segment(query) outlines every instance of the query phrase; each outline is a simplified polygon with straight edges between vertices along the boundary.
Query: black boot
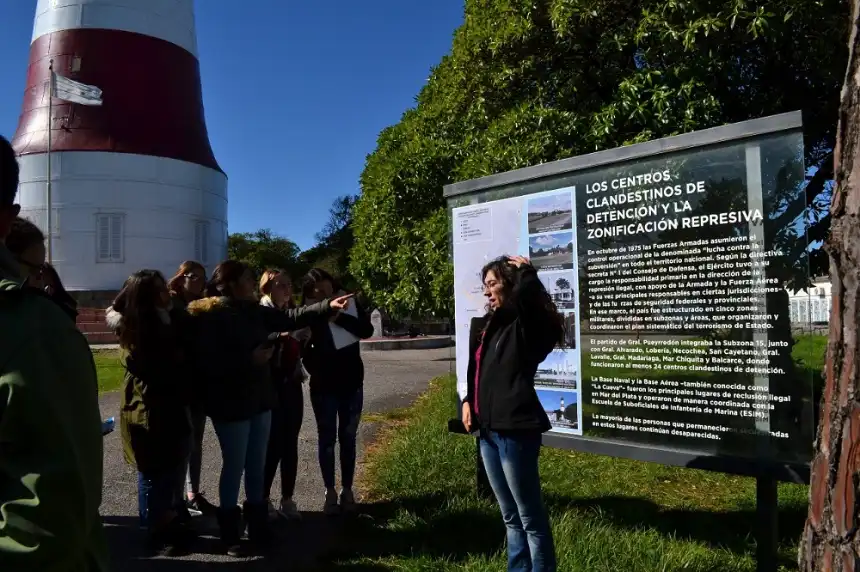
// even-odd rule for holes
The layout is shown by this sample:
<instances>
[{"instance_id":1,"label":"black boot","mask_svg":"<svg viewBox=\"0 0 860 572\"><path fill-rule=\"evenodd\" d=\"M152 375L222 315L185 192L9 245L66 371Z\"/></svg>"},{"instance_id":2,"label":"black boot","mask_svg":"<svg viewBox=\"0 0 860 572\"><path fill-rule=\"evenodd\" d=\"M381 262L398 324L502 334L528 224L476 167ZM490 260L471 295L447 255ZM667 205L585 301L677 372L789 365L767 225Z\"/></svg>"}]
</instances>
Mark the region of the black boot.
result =
<instances>
[{"instance_id":1,"label":"black boot","mask_svg":"<svg viewBox=\"0 0 860 572\"><path fill-rule=\"evenodd\" d=\"M157 527L151 529L148 541L149 547L157 554L168 557L182 556L188 554L197 536L188 526L181 522L179 518L176 518L168 524Z\"/></svg>"},{"instance_id":2,"label":"black boot","mask_svg":"<svg viewBox=\"0 0 860 572\"><path fill-rule=\"evenodd\" d=\"M273 535L269 524L267 503L252 503L245 502L243 506L248 526L248 537L251 542L259 548L264 549L268 548L272 545Z\"/></svg>"},{"instance_id":3,"label":"black boot","mask_svg":"<svg viewBox=\"0 0 860 572\"><path fill-rule=\"evenodd\" d=\"M220 530L220 538L222 546L228 556L240 558L247 556L241 542L242 529L241 531L242 519L241 509L238 507L232 507L227 509L218 508L217 513L217 517Z\"/></svg>"}]
</instances>

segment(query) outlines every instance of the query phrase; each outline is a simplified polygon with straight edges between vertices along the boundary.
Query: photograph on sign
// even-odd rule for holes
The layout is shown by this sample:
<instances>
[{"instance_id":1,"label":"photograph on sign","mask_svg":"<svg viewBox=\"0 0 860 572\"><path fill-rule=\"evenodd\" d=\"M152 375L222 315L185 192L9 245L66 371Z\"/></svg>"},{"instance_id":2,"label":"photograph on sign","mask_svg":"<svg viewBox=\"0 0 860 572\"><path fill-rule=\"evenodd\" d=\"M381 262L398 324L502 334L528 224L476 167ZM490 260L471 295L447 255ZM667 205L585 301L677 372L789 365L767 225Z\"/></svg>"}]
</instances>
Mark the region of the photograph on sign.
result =
<instances>
[{"instance_id":1,"label":"photograph on sign","mask_svg":"<svg viewBox=\"0 0 860 572\"><path fill-rule=\"evenodd\" d=\"M553 432L565 434L580 434L579 428L578 395L577 391L537 386L536 391L539 400L550 421Z\"/></svg>"},{"instance_id":2,"label":"photograph on sign","mask_svg":"<svg viewBox=\"0 0 860 572\"><path fill-rule=\"evenodd\" d=\"M546 195L528 200L528 234L536 234L573 229L573 208L572 195L568 193L555 193L557 194Z\"/></svg>"},{"instance_id":3,"label":"photograph on sign","mask_svg":"<svg viewBox=\"0 0 860 572\"><path fill-rule=\"evenodd\" d=\"M558 232L552 233L528 236L528 256L536 269L545 271L569 269L573 269L573 232Z\"/></svg>"},{"instance_id":4,"label":"photograph on sign","mask_svg":"<svg viewBox=\"0 0 860 572\"><path fill-rule=\"evenodd\" d=\"M492 223L492 239L482 242L453 241L458 387L463 395L468 352L461 353L470 318L485 313L477 270L496 255L515 252L528 256L565 323L565 341L537 368L535 389L557 434L681 450L705 456L721 456L804 464L810 459L814 424L814 390L821 374L805 367L802 355L817 342L810 338L811 313L803 297L812 285L809 266L809 246L801 132L793 131L602 165L555 177L521 185L481 191L474 205L453 210L455 231L478 210ZM830 307L822 295L821 308Z\"/></svg>"},{"instance_id":5,"label":"photograph on sign","mask_svg":"<svg viewBox=\"0 0 860 572\"><path fill-rule=\"evenodd\" d=\"M538 276L558 309L564 316L565 332L564 341L540 364L536 375L547 388L563 388L569 403L579 403L579 385L577 381L579 366L578 322L576 315L578 292L578 273L576 269L575 234L570 230L575 219L575 208L571 189L562 189L553 192L498 200L487 203L457 207L452 210L455 232L466 234L459 229L484 225L482 236L493 236L493 240L466 240L455 237L453 251L454 260L456 364L458 389L461 399L466 396L470 325L472 319L484 316L488 310L480 270L488 262L500 256L520 255L529 257L531 262L538 270ZM576 434L581 433L581 419L577 417L571 424L562 419L553 424L553 431ZM567 232L551 232L532 234L533 230L543 231L567 227ZM475 224L476 220L491 222Z\"/></svg>"}]
</instances>

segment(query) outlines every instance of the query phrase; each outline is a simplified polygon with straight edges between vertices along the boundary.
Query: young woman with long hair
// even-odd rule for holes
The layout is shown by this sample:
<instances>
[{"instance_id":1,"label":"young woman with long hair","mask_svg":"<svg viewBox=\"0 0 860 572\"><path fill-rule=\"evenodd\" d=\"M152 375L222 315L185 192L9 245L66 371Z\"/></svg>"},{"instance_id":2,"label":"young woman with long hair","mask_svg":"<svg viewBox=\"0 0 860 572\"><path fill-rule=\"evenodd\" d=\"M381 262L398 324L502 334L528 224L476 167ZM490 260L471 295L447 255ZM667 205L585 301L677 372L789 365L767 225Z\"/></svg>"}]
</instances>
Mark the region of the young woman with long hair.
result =
<instances>
[{"instance_id":1,"label":"young woman with long hair","mask_svg":"<svg viewBox=\"0 0 860 572\"><path fill-rule=\"evenodd\" d=\"M125 375L120 416L120 425L126 460L137 468L150 487L148 498L148 526L153 547L170 553L187 549L195 534L182 523L176 508L182 500L178 496L184 477L185 464L189 451L191 426L187 404L189 399L188 375L176 328L171 319L169 295L164 277L157 270L141 270L128 278L107 314L107 320L114 327L124 354Z\"/></svg>"},{"instance_id":2,"label":"young woman with long hair","mask_svg":"<svg viewBox=\"0 0 860 572\"><path fill-rule=\"evenodd\" d=\"M184 308L190 303L203 297L206 286L206 272L205 268L201 263L194 261L184 261L179 267L175 275L168 280L168 289L170 293L171 300L175 307Z\"/></svg>"},{"instance_id":3,"label":"young woman with long hair","mask_svg":"<svg viewBox=\"0 0 860 572\"><path fill-rule=\"evenodd\" d=\"M289 520L301 520L301 515L293 498L298 466L298 445L303 416L303 394L302 385L304 377L300 359L301 351L299 340L290 333L279 337L271 362L271 376L278 398L277 406L272 410L271 427L266 459L264 487L270 518L279 517ZM291 280L283 271L267 269L262 276L260 282L261 305L282 310L295 308ZM270 499L271 489L279 464L281 479L281 499L277 511Z\"/></svg>"},{"instance_id":4,"label":"young woman with long hair","mask_svg":"<svg viewBox=\"0 0 860 572\"><path fill-rule=\"evenodd\" d=\"M271 410L278 402L271 379L270 361L280 334L327 320L330 315L349 306L349 296L327 299L307 308L279 310L260 305L257 299L255 279L249 268L241 262L229 260L218 265L207 287L207 297L189 304L188 311L195 347L195 366L200 368L206 382L204 401L207 415L212 419L221 448L223 464L219 484L220 503L218 517L222 542L227 554L241 558L246 552L240 541L242 510L237 506L240 483L244 472L246 499L244 509L250 541L263 547L271 541L264 487L264 471L271 420Z\"/></svg>"},{"instance_id":5,"label":"young woman with long hair","mask_svg":"<svg viewBox=\"0 0 860 572\"><path fill-rule=\"evenodd\" d=\"M484 293L488 300L487 314L471 321L467 395L462 404L462 420L468 431L479 430L481 454L489 481L499 504L507 530L508 571L555 572L556 559L549 519L542 500L538 464L542 434L552 427L534 388L534 378L538 366L564 337L563 319L528 260L520 256L497 258L481 269Z\"/></svg>"},{"instance_id":6,"label":"young woman with long hair","mask_svg":"<svg viewBox=\"0 0 860 572\"><path fill-rule=\"evenodd\" d=\"M311 326L311 335L303 354L303 363L310 375L310 396L318 431L318 458L325 488L324 512L329 515L354 511L357 506L352 488L356 461L356 442L363 404L364 367L358 342L340 346L335 342L334 333L338 327L359 339L372 337L373 327L364 309L356 302L353 313L340 312L332 317L329 323L317 323ZM302 303L312 303L324 298L343 294L341 287L331 275L322 269L314 268L302 280ZM335 486L335 444L340 444L341 478L342 489L339 499Z\"/></svg>"},{"instance_id":7,"label":"young woman with long hair","mask_svg":"<svg viewBox=\"0 0 860 572\"><path fill-rule=\"evenodd\" d=\"M207 499L200 489L201 479L203 447L203 442L206 426L206 415L201 398L191 402L192 441L185 486L186 503L187 509L199 514L211 514L215 512L215 508ZM176 273L168 282L168 288L174 310L185 310L190 303L203 297L206 284L206 269L201 263L194 261L184 261L179 267ZM202 386L206 380L196 379L194 395L202 395Z\"/></svg>"}]
</instances>

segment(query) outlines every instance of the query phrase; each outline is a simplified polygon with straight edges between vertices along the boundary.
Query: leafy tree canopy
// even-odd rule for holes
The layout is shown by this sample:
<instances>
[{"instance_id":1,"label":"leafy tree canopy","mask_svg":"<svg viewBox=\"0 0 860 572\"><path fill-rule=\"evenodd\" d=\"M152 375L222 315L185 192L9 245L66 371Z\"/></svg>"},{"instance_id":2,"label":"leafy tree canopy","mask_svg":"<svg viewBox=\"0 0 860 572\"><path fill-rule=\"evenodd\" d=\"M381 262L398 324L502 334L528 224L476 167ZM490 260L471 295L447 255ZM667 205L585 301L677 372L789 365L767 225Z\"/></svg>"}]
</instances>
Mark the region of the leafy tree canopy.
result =
<instances>
[{"instance_id":1,"label":"leafy tree canopy","mask_svg":"<svg viewBox=\"0 0 860 572\"><path fill-rule=\"evenodd\" d=\"M361 176L362 194L354 209L354 241L349 268L360 285L381 305L393 313L452 315L452 268L448 256L448 219L441 191L445 184L591 152L797 109L803 109L807 166L822 166L807 186L809 205L826 204L827 182L833 176L827 159L834 145L839 93L847 55L844 44L846 3L842 0L643 0L465 0L465 23L455 32L451 51L434 69L415 102L397 124L383 130ZM824 238L829 222L825 213L811 230L812 239Z\"/></svg>"},{"instance_id":2,"label":"leafy tree canopy","mask_svg":"<svg viewBox=\"0 0 860 572\"><path fill-rule=\"evenodd\" d=\"M354 237L352 223L353 208L358 198L354 195L343 195L334 200L329 212L329 218L322 230L316 236L317 245L301 253L298 262L302 269L302 273L314 267L322 268L339 279L344 288L353 292L357 286L349 271L349 255L354 243Z\"/></svg>"},{"instance_id":3,"label":"leafy tree canopy","mask_svg":"<svg viewBox=\"0 0 860 572\"><path fill-rule=\"evenodd\" d=\"M284 270L293 275L299 269L297 260L300 250L297 244L286 238L279 236L268 229L262 229L252 233L240 233L228 235L228 255L230 259L239 260L249 265L258 275L268 268L276 268Z\"/></svg>"}]
</instances>

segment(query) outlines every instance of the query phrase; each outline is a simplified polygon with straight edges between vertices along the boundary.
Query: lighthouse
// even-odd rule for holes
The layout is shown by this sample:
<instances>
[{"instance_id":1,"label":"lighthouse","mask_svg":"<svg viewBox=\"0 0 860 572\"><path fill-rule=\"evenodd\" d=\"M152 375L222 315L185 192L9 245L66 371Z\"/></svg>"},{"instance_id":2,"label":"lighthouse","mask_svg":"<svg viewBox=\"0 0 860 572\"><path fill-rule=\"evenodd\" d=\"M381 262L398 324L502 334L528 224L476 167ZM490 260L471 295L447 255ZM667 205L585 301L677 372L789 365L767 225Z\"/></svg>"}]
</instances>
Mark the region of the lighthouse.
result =
<instances>
[{"instance_id":1,"label":"lighthouse","mask_svg":"<svg viewBox=\"0 0 860 572\"><path fill-rule=\"evenodd\" d=\"M142 268L159 269L169 277L183 260L197 260L210 268L226 256L227 234L227 178L212 152L205 122L195 26L193 0L37 0L22 111L13 141L21 169L19 196L23 216L37 224L50 239L50 257L69 291L117 291L129 275ZM79 97L64 97L56 88L57 82L93 88Z\"/></svg>"}]
</instances>

